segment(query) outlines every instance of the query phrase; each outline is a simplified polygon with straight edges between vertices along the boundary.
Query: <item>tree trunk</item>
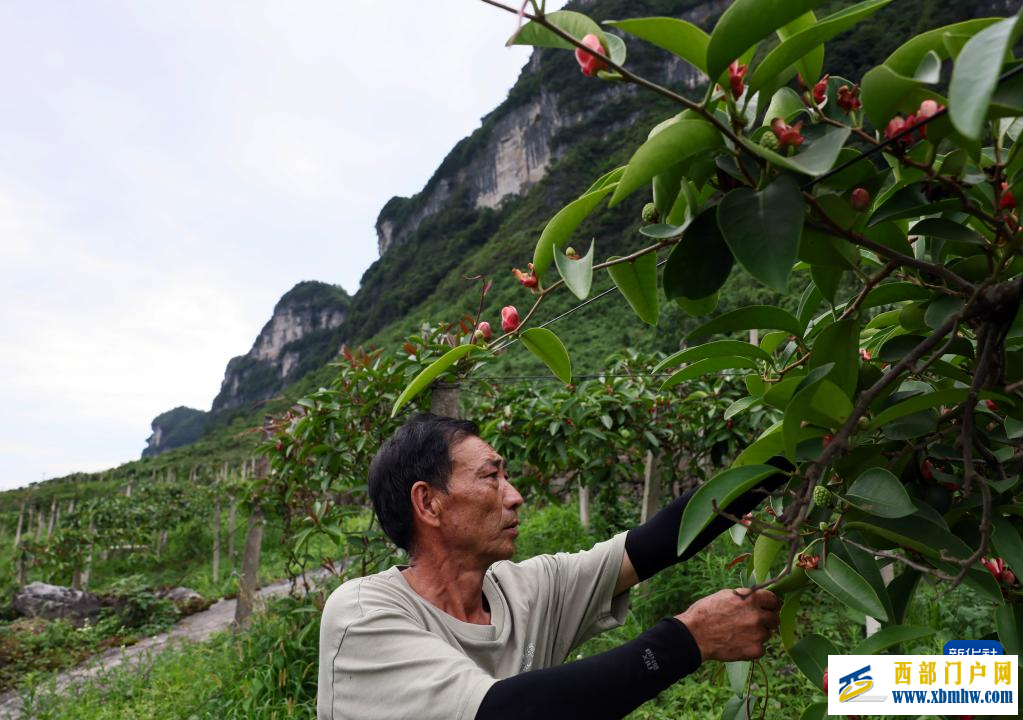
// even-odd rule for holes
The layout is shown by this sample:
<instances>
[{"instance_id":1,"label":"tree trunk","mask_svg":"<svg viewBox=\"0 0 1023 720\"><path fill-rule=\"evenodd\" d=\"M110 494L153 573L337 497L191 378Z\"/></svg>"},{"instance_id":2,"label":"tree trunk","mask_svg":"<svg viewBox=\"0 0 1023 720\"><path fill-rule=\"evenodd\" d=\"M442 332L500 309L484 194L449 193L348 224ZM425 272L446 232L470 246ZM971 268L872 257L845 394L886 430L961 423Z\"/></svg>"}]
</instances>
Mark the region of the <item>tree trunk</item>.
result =
<instances>
[{"instance_id":1,"label":"tree trunk","mask_svg":"<svg viewBox=\"0 0 1023 720\"><path fill-rule=\"evenodd\" d=\"M25 518L26 501L23 500L20 507L16 529L14 543L14 547L18 546L21 540L21 536L23 527L23 522Z\"/></svg>"},{"instance_id":2,"label":"tree trunk","mask_svg":"<svg viewBox=\"0 0 1023 720\"><path fill-rule=\"evenodd\" d=\"M92 540L90 540L90 546L88 554L85 556L82 568L78 574L78 584L75 588L83 591L88 589L93 557L93 547ZM95 532L95 518L90 519L89 530L90 538L92 538Z\"/></svg>"},{"instance_id":3,"label":"tree trunk","mask_svg":"<svg viewBox=\"0 0 1023 720\"><path fill-rule=\"evenodd\" d=\"M581 523L585 531L589 532L591 527L590 522L590 488L579 481L579 510Z\"/></svg>"},{"instance_id":4,"label":"tree trunk","mask_svg":"<svg viewBox=\"0 0 1023 720\"><path fill-rule=\"evenodd\" d=\"M18 555L17 570L17 583L18 587L25 587L27 584L27 578L26 557L27 553L23 550L21 550Z\"/></svg>"},{"instance_id":5,"label":"tree trunk","mask_svg":"<svg viewBox=\"0 0 1023 720\"><path fill-rule=\"evenodd\" d=\"M165 529L160 531L158 538L156 551L158 556L162 555L166 548L168 539L168 530Z\"/></svg>"},{"instance_id":6,"label":"tree trunk","mask_svg":"<svg viewBox=\"0 0 1023 720\"><path fill-rule=\"evenodd\" d=\"M656 454L652 451L648 451L645 460L644 487L641 509L641 523L644 523L657 512L660 506L661 490L660 470L659 466L661 458L660 453Z\"/></svg>"},{"instance_id":7,"label":"tree trunk","mask_svg":"<svg viewBox=\"0 0 1023 720\"><path fill-rule=\"evenodd\" d=\"M213 534L212 579L214 584L219 583L220 577L221 529L221 509L219 497L214 501L212 530Z\"/></svg>"},{"instance_id":8,"label":"tree trunk","mask_svg":"<svg viewBox=\"0 0 1023 720\"><path fill-rule=\"evenodd\" d=\"M436 415L457 418L461 418L462 416L460 405L460 394L459 385L446 383L435 383L433 387L431 402L431 412Z\"/></svg>"}]
</instances>

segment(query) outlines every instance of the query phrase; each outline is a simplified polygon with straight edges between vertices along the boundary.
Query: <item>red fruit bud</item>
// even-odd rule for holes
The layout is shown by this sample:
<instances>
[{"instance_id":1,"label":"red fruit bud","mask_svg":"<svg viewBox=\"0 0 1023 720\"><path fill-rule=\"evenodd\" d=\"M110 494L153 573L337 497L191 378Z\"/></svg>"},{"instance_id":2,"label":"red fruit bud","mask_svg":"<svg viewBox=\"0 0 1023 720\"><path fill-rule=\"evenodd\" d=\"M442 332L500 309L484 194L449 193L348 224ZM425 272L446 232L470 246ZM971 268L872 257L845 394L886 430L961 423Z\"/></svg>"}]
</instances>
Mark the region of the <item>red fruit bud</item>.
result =
<instances>
[{"instance_id":1,"label":"red fruit bud","mask_svg":"<svg viewBox=\"0 0 1023 720\"><path fill-rule=\"evenodd\" d=\"M742 525L748 527L752 523L753 517L753 513L748 513L742 517L741 522Z\"/></svg>"},{"instance_id":2,"label":"red fruit bud","mask_svg":"<svg viewBox=\"0 0 1023 720\"><path fill-rule=\"evenodd\" d=\"M921 472L921 476L926 480L933 480L933 464L929 459L925 459L921 464L920 470Z\"/></svg>"},{"instance_id":3,"label":"red fruit bud","mask_svg":"<svg viewBox=\"0 0 1023 720\"><path fill-rule=\"evenodd\" d=\"M842 109L848 113L855 111L861 108L862 104L859 98L860 89L858 85L854 85L851 89L848 85L843 85L839 87L837 94L837 103Z\"/></svg>"},{"instance_id":4,"label":"red fruit bud","mask_svg":"<svg viewBox=\"0 0 1023 720\"><path fill-rule=\"evenodd\" d=\"M599 71L607 68L607 64L605 60L592 54L581 48L576 48L575 55L577 61L583 74L589 77L595 76ZM595 35L591 33L586 35L582 40L582 44L599 55L606 56L606 52L599 38Z\"/></svg>"},{"instance_id":5,"label":"red fruit bud","mask_svg":"<svg viewBox=\"0 0 1023 720\"><path fill-rule=\"evenodd\" d=\"M728 419L725 424L727 429L732 429L734 425L734 421L732 419Z\"/></svg>"},{"instance_id":6,"label":"red fruit bud","mask_svg":"<svg viewBox=\"0 0 1023 720\"><path fill-rule=\"evenodd\" d=\"M929 118L945 108L945 106L940 104L935 101L927 98L926 100L922 101L917 111L916 116L917 120L921 121Z\"/></svg>"},{"instance_id":7,"label":"red fruit bud","mask_svg":"<svg viewBox=\"0 0 1023 720\"><path fill-rule=\"evenodd\" d=\"M999 209L1014 209L1016 206L1016 202L1009 188L1008 183L1002 181L1001 188L1002 192L999 204Z\"/></svg>"},{"instance_id":8,"label":"red fruit bud","mask_svg":"<svg viewBox=\"0 0 1023 720\"><path fill-rule=\"evenodd\" d=\"M863 361L868 362L871 360L871 355L869 351L865 349L860 350L860 355Z\"/></svg>"},{"instance_id":9,"label":"red fruit bud","mask_svg":"<svg viewBox=\"0 0 1023 720\"><path fill-rule=\"evenodd\" d=\"M513 306L506 306L501 309L502 324L502 328L505 333L510 333L517 329L520 321L517 309Z\"/></svg>"},{"instance_id":10,"label":"red fruit bud","mask_svg":"<svg viewBox=\"0 0 1023 720\"><path fill-rule=\"evenodd\" d=\"M826 667L823 675L822 686L825 693L829 692L828 691L828 670Z\"/></svg>"},{"instance_id":11,"label":"red fruit bud","mask_svg":"<svg viewBox=\"0 0 1023 720\"><path fill-rule=\"evenodd\" d=\"M986 406L990 411L995 412L998 410L998 404L993 400L988 399L986 402Z\"/></svg>"},{"instance_id":12,"label":"red fruit bud","mask_svg":"<svg viewBox=\"0 0 1023 720\"><path fill-rule=\"evenodd\" d=\"M1006 569L1003 573L1002 577L1002 581L1004 585L1009 586L1013 586L1016 582L1016 576L1010 569Z\"/></svg>"},{"instance_id":13,"label":"red fruit bud","mask_svg":"<svg viewBox=\"0 0 1023 720\"><path fill-rule=\"evenodd\" d=\"M895 116L888 123L885 130L885 137L888 141L892 139L901 132L907 128L907 120L900 116ZM899 142L907 142L907 138L902 138Z\"/></svg>"},{"instance_id":14,"label":"red fruit bud","mask_svg":"<svg viewBox=\"0 0 1023 720\"><path fill-rule=\"evenodd\" d=\"M532 262L528 265L530 272L527 274L515 267L512 271L516 278L523 286L531 289L537 287L538 283L538 278L536 277Z\"/></svg>"},{"instance_id":15,"label":"red fruit bud","mask_svg":"<svg viewBox=\"0 0 1023 720\"><path fill-rule=\"evenodd\" d=\"M822 446L827 447L833 440L833 436L830 434L825 434L822 439Z\"/></svg>"},{"instance_id":16,"label":"red fruit bud","mask_svg":"<svg viewBox=\"0 0 1023 720\"><path fill-rule=\"evenodd\" d=\"M827 91L829 76L830 75L826 74L814 85L813 92L813 100L819 105L825 102L827 98Z\"/></svg>"},{"instance_id":17,"label":"red fruit bud","mask_svg":"<svg viewBox=\"0 0 1023 720\"><path fill-rule=\"evenodd\" d=\"M870 194L865 188L857 187L851 192L851 203L853 208L858 211L865 211L870 207L872 199Z\"/></svg>"},{"instance_id":18,"label":"red fruit bud","mask_svg":"<svg viewBox=\"0 0 1023 720\"><path fill-rule=\"evenodd\" d=\"M791 126L787 125L782 118L774 118L771 123L771 130L775 135L779 143L780 149L784 150L787 147L797 147L805 141L801 134L802 120Z\"/></svg>"},{"instance_id":19,"label":"red fruit bud","mask_svg":"<svg viewBox=\"0 0 1023 720\"><path fill-rule=\"evenodd\" d=\"M489 341L491 340L493 335L492 330L490 325L488 321L483 321L479 323L477 330L481 335L484 340Z\"/></svg>"},{"instance_id":20,"label":"red fruit bud","mask_svg":"<svg viewBox=\"0 0 1023 720\"><path fill-rule=\"evenodd\" d=\"M747 69L747 64L739 65L737 60L731 63L728 68L730 85L733 97L738 99L745 90L744 79Z\"/></svg>"},{"instance_id":21,"label":"red fruit bud","mask_svg":"<svg viewBox=\"0 0 1023 720\"><path fill-rule=\"evenodd\" d=\"M284 443L281 441L277 441L275 448L278 452L284 450Z\"/></svg>"}]
</instances>

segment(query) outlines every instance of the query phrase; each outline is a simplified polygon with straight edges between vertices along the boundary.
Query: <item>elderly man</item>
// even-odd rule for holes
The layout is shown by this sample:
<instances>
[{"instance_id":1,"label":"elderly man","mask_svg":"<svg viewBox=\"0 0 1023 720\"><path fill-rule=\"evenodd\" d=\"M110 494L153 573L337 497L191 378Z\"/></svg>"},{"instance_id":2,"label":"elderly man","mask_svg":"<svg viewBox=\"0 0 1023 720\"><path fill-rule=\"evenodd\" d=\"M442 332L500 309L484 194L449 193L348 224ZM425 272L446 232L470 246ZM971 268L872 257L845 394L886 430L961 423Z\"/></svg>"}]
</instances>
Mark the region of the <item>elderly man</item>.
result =
<instances>
[{"instance_id":1,"label":"elderly man","mask_svg":"<svg viewBox=\"0 0 1023 720\"><path fill-rule=\"evenodd\" d=\"M621 718L710 659L729 661L760 657L770 633L778 626L779 599L767 590L744 595L726 589L699 600L675 617L665 619L616 649L563 665L570 651L591 636L624 622L630 587L699 550L730 525L723 517L715 520L682 559L675 553L679 523L688 495L676 500L644 524L581 553L540 556L512 564L522 498L506 476L505 460L480 438L474 423L426 414L412 417L381 447L370 468L369 491L382 528L396 545L408 551L410 564L346 582L331 595L325 607L321 625L317 708L319 719L358 720L413 718L444 720L502 720L506 718ZM759 489L730 504L731 514L746 513L786 478L781 472Z\"/></svg>"}]
</instances>

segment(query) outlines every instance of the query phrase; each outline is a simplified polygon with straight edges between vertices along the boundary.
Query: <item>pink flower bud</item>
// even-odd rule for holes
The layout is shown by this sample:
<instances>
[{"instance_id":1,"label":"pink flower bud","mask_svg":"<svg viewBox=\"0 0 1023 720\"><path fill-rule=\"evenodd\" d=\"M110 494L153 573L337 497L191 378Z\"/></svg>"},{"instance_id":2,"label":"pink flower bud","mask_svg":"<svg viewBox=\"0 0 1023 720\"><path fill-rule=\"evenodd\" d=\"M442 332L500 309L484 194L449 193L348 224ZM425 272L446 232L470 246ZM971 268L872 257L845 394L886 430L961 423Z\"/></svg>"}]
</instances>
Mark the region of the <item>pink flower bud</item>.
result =
<instances>
[{"instance_id":1,"label":"pink flower bud","mask_svg":"<svg viewBox=\"0 0 1023 720\"><path fill-rule=\"evenodd\" d=\"M517 309L513 306L506 306L501 309L502 329L506 334L512 332L518 328L520 321Z\"/></svg>"},{"instance_id":2,"label":"pink flower bud","mask_svg":"<svg viewBox=\"0 0 1023 720\"><path fill-rule=\"evenodd\" d=\"M607 68L606 61L587 52L581 48L576 48L575 55L577 61L583 74L589 77L595 76L599 71ZM594 52L603 55L607 54L600 40L596 35L591 33L586 35L582 40L582 44Z\"/></svg>"}]
</instances>

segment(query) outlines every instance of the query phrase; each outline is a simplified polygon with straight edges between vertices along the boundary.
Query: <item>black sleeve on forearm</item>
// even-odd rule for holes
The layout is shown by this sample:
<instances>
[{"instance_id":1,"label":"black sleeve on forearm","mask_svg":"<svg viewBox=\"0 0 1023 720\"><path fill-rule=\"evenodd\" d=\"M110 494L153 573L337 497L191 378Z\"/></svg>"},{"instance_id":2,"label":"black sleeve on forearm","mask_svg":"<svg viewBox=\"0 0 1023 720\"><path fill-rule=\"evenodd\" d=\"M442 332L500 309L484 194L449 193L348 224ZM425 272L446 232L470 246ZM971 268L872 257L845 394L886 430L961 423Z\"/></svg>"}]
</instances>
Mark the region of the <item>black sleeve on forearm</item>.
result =
<instances>
[{"instance_id":1,"label":"black sleeve on forearm","mask_svg":"<svg viewBox=\"0 0 1023 720\"><path fill-rule=\"evenodd\" d=\"M634 639L616 648L585 659L554 667L526 672L497 682L488 690L475 716L476 720L520 720L527 717L536 720L618 720L698 667L702 660L698 646L686 626L676 618L666 618Z\"/></svg>"},{"instance_id":2,"label":"black sleeve on forearm","mask_svg":"<svg viewBox=\"0 0 1023 720\"><path fill-rule=\"evenodd\" d=\"M698 489L696 488L682 495L661 510L645 523L628 531L626 538L626 552L640 579L644 580L672 565L690 558L705 547L734 523L720 514L698 535L681 556L677 555L677 542L682 515L688 502ZM780 487L789 479L787 474L780 472L768 477L728 505L724 511L735 517L741 517L755 508L767 495ZM795 467L783 457L777 456L767 462L789 473Z\"/></svg>"}]
</instances>

